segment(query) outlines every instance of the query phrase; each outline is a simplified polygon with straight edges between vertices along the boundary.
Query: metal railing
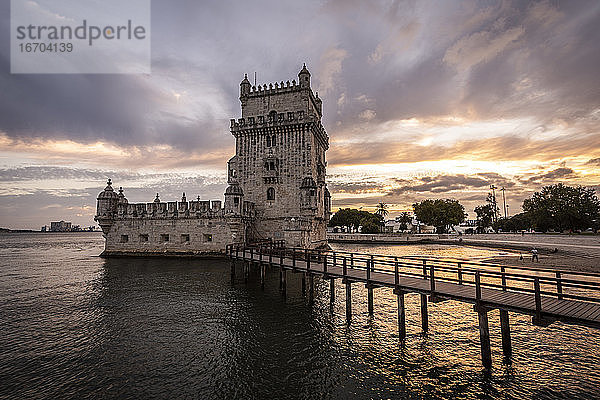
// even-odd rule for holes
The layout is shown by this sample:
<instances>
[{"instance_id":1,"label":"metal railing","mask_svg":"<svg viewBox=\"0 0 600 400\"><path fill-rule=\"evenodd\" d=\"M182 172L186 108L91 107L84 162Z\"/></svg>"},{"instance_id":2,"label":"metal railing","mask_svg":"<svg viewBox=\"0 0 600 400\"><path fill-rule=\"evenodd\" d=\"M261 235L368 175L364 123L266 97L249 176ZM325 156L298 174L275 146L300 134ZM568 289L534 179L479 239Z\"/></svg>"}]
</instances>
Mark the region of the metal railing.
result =
<instances>
[{"instance_id":1,"label":"metal railing","mask_svg":"<svg viewBox=\"0 0 600 400\"><path fill-rule=\"evenodd\" d=\"M342 251L318 250L285 247L280 243L272 243L267 245L250 246L242 244L227 245L227 254L238 259L241 253L243 257L253 259L255 254L261 254L261 261L271 262L275 253L279 262L283 264L285 260L292 260L292 267L296 266L297 261L306 261L306 269L311 270L315 264L322 264L322 272L326 274L331 267L342 267L342 278L372 283L374 273L393 275L394 286L402 287L402 278L408 277L429 280L429 292L434 296L436 292L436 283L443 282L475 287L476 300L480 302L482 288L494 289L508 292L534 294L537 312L541 312L541 296L547 296L563 300L575 300L600 303L600 274L574 271L502 265L492 263L442 258L407 256L393 256ZM365 271L359 278L354 274L350 275L349 271ZM263 255L270 258L263 260Z\"/></svg>"}]
</instances>

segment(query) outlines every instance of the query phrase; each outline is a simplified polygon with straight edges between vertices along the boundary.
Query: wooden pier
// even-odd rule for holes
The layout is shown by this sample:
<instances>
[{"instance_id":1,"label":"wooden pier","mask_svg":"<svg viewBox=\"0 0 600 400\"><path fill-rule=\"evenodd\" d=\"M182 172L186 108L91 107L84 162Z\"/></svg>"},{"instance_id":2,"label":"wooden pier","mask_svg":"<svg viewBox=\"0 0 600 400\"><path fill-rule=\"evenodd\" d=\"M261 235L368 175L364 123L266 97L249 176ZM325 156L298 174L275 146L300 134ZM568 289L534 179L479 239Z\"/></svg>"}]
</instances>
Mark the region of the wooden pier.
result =
<instances>
[{"instance_id":1,"label":"wooden pier","mask_svg":"<svg viewBox=\"0 0 600 400\"><path fill-rule=\"evenodd\" d=\"M509 358L512 352L509 317L508 311L531 315L533 324L545 327L556 321L600 329L600 274L500 265L487 263L420 257L402 257L334 251L310 250L284 247L282 242L270 242L253 246L233 244L226 247L227 254L232 261L232 280L235 273L234 261L244 261L244 274L246 281L251 263L259 265L261 273L261 286L264 287L265 267L270 266L278 269L280 273L280 290L286 292L286 271L302 272L302 290L312 303L314 296L313 276L318 275L330 281L330 302L335 302L335 280L340 278L345 287L346 299L346 319L349 324L352 318L352 283L366 284L367 292L368 313L374 314L374 290L378 288L391 288L397 297L398 313L398 333L401 340L406 336L404 296L409 293L420 293L422 331L427 332L429 326L428 317L428 302L454 300L473 304L473 309L478 315L482 363L485 368L491 368L492 364L488 317L488 312L494 309L500 309L500 316L503 354Z\"/></svg>"}]
</instances>

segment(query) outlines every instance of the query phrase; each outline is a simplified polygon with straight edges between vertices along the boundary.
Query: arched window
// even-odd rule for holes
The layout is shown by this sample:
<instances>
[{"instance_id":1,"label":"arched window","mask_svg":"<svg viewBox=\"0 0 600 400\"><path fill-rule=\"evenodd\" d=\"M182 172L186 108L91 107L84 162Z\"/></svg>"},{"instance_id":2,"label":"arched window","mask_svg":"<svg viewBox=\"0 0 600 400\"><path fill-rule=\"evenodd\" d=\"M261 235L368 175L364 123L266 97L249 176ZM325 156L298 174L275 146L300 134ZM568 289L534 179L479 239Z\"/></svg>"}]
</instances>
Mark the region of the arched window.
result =
<instances>
[{"instance_id":1,"label":"arched window","mask_svg":"<svg viewBox=\"0 0 600 400\"><path fill-rule=\"evenodd\" d=\"M273 123L276 122L277 122L277 111L274 110L269 113L269 122Z\"/></svg>"},{"instance_id":2,"label":"arched window","mask_svg":"<svg viewBox=\"0 0 600 400\"><path fill-rule=\"evenodd\" d=\"M274 188L271 187L267 189L267 200L275 200L275 192Z\"/></svg>"}]
</instances>

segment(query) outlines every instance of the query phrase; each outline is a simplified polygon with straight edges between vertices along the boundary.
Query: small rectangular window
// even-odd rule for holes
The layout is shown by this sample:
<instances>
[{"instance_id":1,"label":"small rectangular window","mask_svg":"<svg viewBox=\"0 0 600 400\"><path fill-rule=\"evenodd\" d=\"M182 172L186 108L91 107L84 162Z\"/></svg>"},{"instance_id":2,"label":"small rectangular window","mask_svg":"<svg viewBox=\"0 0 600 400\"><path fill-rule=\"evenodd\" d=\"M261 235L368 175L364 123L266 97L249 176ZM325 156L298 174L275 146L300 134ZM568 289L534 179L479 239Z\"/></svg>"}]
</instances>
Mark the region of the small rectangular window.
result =
<instances>
[{"instance_id":1,"label":"small rectangular window","mask_svg":"<svg viewBox=\"0 0 600 400\"><path fill-rule=\"evenodd\" d=\"M288 115L288 119L289 121L293 121L294 119L294 113L292 112L288 112L287 115Z\"/></svg>"},{"instance_id":2,"label":"small rectangular window","mask_svg":"<svg viewBox=\"0 0 600 400\"><path fill-rule=\"evenodd\" d=\"M204 234L203 236L204 242L212 242L213 240L212 234Z\"/></svg>"},{"instance_id":3,"label":"small rectangular window","mask_svg":"<svg viewBox=\"0 0 600 400\"><path fill-rule=\"evenodd\" d=\"M189 243L190 241L190 235L188 234L182 234L181 237L181 242L184 243Z\"/></svg>"},{"instance_id":4,"label":"small rectangular window","mask_svg":"<svg viewBox=\"0 0 600 400\"><path fill-rule=\"evenodd\" d=\"M121 243L127 243L129 240L128 235L121 235Z\"/></svg>"},{"instance_id":5,"label":"small rectangular window","mask_svg":"<svg viewBox=\"0 0 600 400\"><path fill-rule=\"evenodd\" d=\"M140 242L148 242L149 240L149 235L147 234L140 234L139 237Z\"/></svg>"},{"instance_id":6,"label":"small rectangular window","mask_svg":"<svg viewBox=\"0 0 600 400\"><path fill-rule=\"evenodd\" d=\"M161 242L169 242L169 234L161 234L160 236Z\"/></svg>"}]
</instances>

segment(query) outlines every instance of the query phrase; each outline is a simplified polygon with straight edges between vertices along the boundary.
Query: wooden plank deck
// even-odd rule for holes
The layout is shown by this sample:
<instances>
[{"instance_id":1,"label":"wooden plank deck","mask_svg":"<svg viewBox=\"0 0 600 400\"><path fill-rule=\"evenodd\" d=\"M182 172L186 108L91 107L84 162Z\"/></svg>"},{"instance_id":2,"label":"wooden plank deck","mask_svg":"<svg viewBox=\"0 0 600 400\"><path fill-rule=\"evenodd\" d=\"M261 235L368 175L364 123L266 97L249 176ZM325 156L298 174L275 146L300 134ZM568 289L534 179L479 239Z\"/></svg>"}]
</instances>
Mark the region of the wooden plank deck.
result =
<instances>
[{"instance_id":1,"label":"wooden plank deck","mask_svg":"<svg viewBox=\"0 0 600 400\"><path fill-rule=\"evenodd\" d=\"M433 299L445 299L461 301L492 309L498 309L536 316L536 302L534 293L528 293L485 287L481 287L481 297L479 301L476 296L476 289L471 280L468 285L440 280L435 280L435 292L431 292L431 283L429 278L400 275L398 285L395 284L395 276L393 272L372 271L368 282L364 258L356 261L360 266L348 263L346 276L339 259L334 266L329 259L326 272L323 263L312 261L308 270L307 262L301 259L293 259L273 254L263 254L258 251L251 253L247 250L236 255L232 254L231 259L268 263L298 272L305 272L322 275L328 278L342 278L349 282L369 283L373 287L397 288L406 292L413 292L432 296ZM565 323L582 325L596 328L600 328L600 303L562 299L541 295L541 315L544 319L561 321Z\"/></svg>"}]
</instances>

